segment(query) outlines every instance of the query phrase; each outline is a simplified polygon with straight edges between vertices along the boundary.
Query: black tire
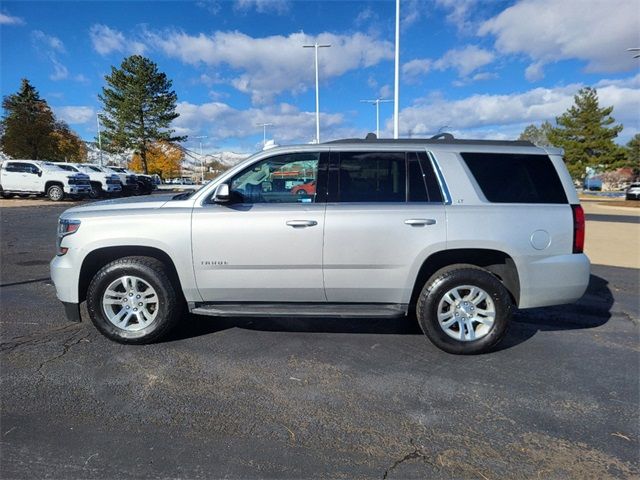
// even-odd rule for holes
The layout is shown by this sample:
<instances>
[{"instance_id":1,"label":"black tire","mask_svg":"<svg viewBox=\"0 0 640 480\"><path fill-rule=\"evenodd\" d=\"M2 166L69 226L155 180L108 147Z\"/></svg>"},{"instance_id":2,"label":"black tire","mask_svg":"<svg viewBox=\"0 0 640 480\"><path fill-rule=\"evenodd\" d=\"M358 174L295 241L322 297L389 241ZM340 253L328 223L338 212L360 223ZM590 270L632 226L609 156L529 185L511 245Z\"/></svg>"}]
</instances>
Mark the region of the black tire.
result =
<instances>
[{"instance_id":1,"label":"black tire","mask_svg":"<svg viewBox=\"0 0 640 480\"><path fill-rule=\"evenodd\" d=\"M165 265L159 260L149 257L132 256L120 258L106 265L93 277L87 292L87 309L93 323L101 333L110 339L119 343L130 344L145 344L155 342L164 336L177 324L183 311L179 295L176 291L176 287L170 279ZM114 325L107 317L102 305L102 298L108 286L121 276L132 275L138 277L146 282L154 288L158 297L158 310L156 318L146 327L137 331L128 331Z\"/></svg>"},{"instance_id":2,"label":"black tire","mask_svg":"<svg viewBox=\"0 0 640 480\"><path fill-rule=\"evenodd\" d=\"M64 190L62 186L58 184L54 184L49 186L46 194L49 200L56 202L63 200L65 195Z\"/></svg>"},{"instance_id":3,"label":"black tire","mask_svg":"<svg viewBox=\"0 0 640 480\"><path fill-rule=\"evenodd\" d=\"M501 341L507 331L513 311L513 304L510 294L499 279L489 272L481 268L465 265L446 267L432 276L425 284L418 299L416 307L416 316L422 330L435 346L448 353L466 355L484 353L489 351ZM485 335L475 340L461 340L453 338L447 334L438 321L438 307L445 294L455 288L463 286L476 286L485 291L490 297L495 309L495 316L493 324Z\"/></svg>"},{"instance_id":4,"label":"black tire","mask_svg":"<svg viewBox=\"0 0 640 480\"><path fill-rule=\"evenodd\" d=\"M90 184L91 188L88 197L92 199L97 199L101 197L102 193L101 185L98 183L93 183L93 182Z\"/></svg>"}]
</instances>

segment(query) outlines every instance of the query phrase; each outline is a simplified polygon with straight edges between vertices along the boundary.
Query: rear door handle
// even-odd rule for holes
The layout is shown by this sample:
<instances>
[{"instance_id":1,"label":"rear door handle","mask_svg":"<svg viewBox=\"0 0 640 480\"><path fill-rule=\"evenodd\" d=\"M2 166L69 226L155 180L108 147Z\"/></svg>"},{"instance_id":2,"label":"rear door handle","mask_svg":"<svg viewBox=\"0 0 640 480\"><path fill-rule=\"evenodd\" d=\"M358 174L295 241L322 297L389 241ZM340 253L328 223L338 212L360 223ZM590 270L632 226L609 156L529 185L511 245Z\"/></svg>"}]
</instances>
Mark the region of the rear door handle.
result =
<instances>
[{"instance_id":1,"label":"rear door handle","mask_svg":"<svg viewBox=\"0 0 640 480\"><path fill-rule=\"evenodd\" d=\"M404 223L411 226L421 226L432 225L436 224L436 220L434 219L408 219L404 221Z\"/></svg>"},{"instance_id":2,"label":"rear door handle","mask_svg":"<svg viewBox=\"0 0 640 480\"><path fill-rule=\"evenodd\" d=\"M286 225L296 228L310 227L313 226L317 225L318 222L313 220L290 220L286 222Z\"/></svg>"}]
</instances>

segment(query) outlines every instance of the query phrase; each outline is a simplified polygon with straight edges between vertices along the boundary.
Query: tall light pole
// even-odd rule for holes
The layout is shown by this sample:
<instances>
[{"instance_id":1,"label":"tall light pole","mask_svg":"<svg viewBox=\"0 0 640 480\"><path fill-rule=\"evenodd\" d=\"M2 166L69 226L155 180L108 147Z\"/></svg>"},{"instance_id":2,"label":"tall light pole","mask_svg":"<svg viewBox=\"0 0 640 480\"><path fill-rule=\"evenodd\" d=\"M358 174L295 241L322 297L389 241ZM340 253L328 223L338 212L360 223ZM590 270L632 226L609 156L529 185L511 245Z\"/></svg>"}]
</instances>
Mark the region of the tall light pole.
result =
<instances>
[{"instance_id":1,"label":"tall light pole","mask_svg":"<svg viewBox=\"0 0 640 480\"><path fill-rule=\"evenodd\" d=\"M195 136L191 138L199 139L200 152L201 168L201 183L204 183L204 168L205 170L202 144L202 140L208 138L208 136Z\"/></svg>"},{"instance_id":2,"label":"tall light pole","mask_svg":"<svg viewBox=\"0 0 640 480\"><path fill-rule=\"evenodd\" d=\"M266 144L266 127L268 126L272 126L275 124L271 123L259 123L255 125L257 126L261 126L263 129L263 150Z\"/></svg>"},{"instance_id":3,"label":"tall light pole","mask_svg":"<svg viewBox=\"0 0 640 480\"><path fill-rule=\"evenodd\" d=\"M101 141L101 131L100 116L103 112L98 112L96 113L97 125L98 142L99 152L99 164L101 168L103 165L103 157Z\"/></svg>"},{"instance_id":4,"label":"tall light pole","mask_svg":"<svg viewBox=\"0 0 640 480\"><path fill-rule=\"evenodd\" d=\"M399 125L399 60L400 28L400 0L396 0L395 36L395 67L394 90L394 139L398 139Z\"/></svg>"},{"instance_id":5,"label":"tall light pole","mask_svg":"<svg viewBox=\"0 0 640 480\"><path fill-rule=\"evenodd\" d=\"M318 63L318 49L331 47L331 44L319 44L316 42L312 45L303 45L303 48L314 48L315 54L315 77L316 99L316 144L320 144L320 131L319 108L319 86Z\"/></svg>"},{"instance_id":6,"label":"tall light pole","mask_svg":"<svg viewBox=\"0 0 640 480\"><path fill-rule=\"evenodd\" d=\"M382 99L378 98L374 100L361 100L362 103L366 103L375 104L376 108L376 137L378 138L380 137L379 128L379 104L381 103L385 103L392 102L392 100Z\"/></svg>"}]
</instances>

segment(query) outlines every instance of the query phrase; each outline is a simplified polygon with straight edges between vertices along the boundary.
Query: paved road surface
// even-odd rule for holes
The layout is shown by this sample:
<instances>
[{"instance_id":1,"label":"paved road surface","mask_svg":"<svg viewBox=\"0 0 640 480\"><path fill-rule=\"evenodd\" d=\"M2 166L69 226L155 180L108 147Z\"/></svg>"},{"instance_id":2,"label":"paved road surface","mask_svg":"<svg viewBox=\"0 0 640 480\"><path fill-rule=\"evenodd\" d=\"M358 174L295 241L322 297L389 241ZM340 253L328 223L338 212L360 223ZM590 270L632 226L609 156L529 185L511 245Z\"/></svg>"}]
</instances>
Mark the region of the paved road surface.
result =
<instances>
[{"instance_id":1,"label":"paved road surface","mask_svg":"<svg viewBox=\"0 0 640 480\"><path fill-rule=\"evenodd\" d=\"M0 473L2 478L250 478L638 478L639 429L638 424L639 374L638 270L594 266L589 293L576 305L527 311L517 315L509 336L498 351L483 356L461 357L445 354L429 344L411 321L366 320L258 319L219 320L191 316L168 342L140 347L113 344L98 334L89 322L74 324L66 322L48 279L48 261L53 254L55 222L61 206L3 208L0 283L2 341L0 349L2 416L0 434Z\"/></svg>"}]
</instances>

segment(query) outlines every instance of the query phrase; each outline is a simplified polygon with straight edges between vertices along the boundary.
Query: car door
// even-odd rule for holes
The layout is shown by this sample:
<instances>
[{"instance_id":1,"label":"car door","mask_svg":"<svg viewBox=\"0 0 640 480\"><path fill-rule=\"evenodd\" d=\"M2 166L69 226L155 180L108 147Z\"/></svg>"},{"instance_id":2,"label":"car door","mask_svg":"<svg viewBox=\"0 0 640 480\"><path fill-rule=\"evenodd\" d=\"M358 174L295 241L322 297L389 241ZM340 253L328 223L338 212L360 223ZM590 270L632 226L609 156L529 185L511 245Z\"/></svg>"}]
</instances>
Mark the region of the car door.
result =
<instances>
[{"instance_id":1,"label":"car door","mask_svg":"<svg viewBox=\"0 0 640 480\"><path fill-rule=\"evenodd\" d=\"M443 199L431 162L425 152L369 151L332 152L329 173L329 196L326 210L323 266L326 296L329 302L350 302L407 304L419 269L424 259L431 253L443 248L446 242L446 226Z\"/></svg>"},{"instance_id":2,"label":"car door","mask_svg":"<svg viewBox=\"0 0 640 480\"><path fill-rule=\"evenodd\" d=\"M2 176L2 186L4 190L11 191L33 191L34 182L32 176L38 178L36 174L31 173L34 166L32 164L24 162L6 162L1 174Z\"/></svg>"},{"instance_id":3,"label":"car door","mask_svg":"<svg viewBox=\"0 0 640 480\"><path fill-rule=\"evenodd\" d=\"M290 190L303 179L325 177L325 186L328 153L300 152L272 156L254 163L229 180L230 198L229 203L219 204L207 201L194 209L192 220L192 247L195 276L200 294L205 302L325 302L322 271L322 249L325 207L325 197L321 194L299 195Z\"/></svg>"}]
</instances>

